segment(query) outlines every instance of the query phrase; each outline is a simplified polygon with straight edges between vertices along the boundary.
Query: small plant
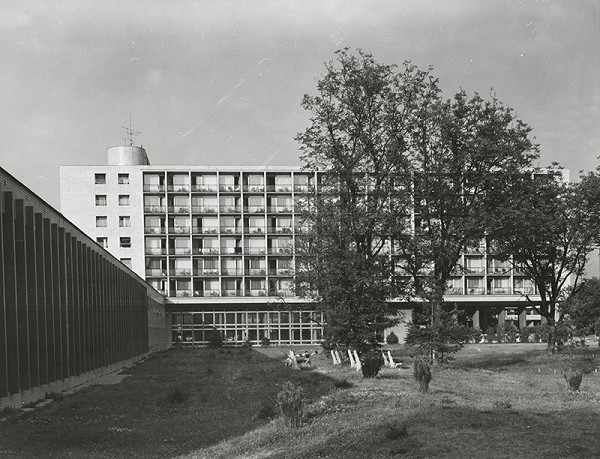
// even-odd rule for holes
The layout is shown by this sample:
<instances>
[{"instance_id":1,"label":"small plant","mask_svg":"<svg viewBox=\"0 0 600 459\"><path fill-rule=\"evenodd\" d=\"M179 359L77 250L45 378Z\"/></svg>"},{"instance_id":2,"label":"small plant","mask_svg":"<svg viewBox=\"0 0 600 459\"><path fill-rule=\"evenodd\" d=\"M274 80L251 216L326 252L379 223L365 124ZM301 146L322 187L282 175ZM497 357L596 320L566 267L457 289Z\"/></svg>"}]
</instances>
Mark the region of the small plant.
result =
<instances>
[{"instance_id":1,"label":"small plant","mask_svg":"<svg viewBox=\"0 0 600 459\"><path fill-rule=\"evenodd\" d=\"M209 347L215 348L219 348L223 346L223 339L221 333L216 329L212 329L214 330L209 331L207 335L208 335L207 340L208 338Z\"/></svg>"},{"instance_id":2,"label":"small plant","mask_svg":"<svg viewBox=\"0 0 600 459\"><path fill-rule=\"evenodd\" d=\"M568 389L570 391L579 391L580 386L582 382L583 376L583 371L572 369L568 369L563 374L565 379L567 383Z\"/></svg>"},{"instance_id":3,"label":"small plant","mask_svg":"<svg viewBox=\"0 0 600 459\"><path fill-rule=\"evenodd\" d=\"M253 419L262 420L269 420L273 418L277 413L276 409L273 402L269 400L267 400L262 402L262 403Z\"/></svg>"},{"instance_id":4,"label":"small plant","mask_svg":"<svg viewBox=\"0 0 600 459\"><path fill-rule=\"evenodd\" d=\"M284 383L283 388L277 395L277 405L284 419L285 425L290 428L295 428L300 427L303 413L302 388L295 386L293 383L289 382Z\"/></svg>"},{"instance_id":5,"label":"small plant","mask_svg":"<svg viewBox=\"0 0 600 459\"><path fill-rule=\"evenodd\" d=\"M265 347L270 345L270 340L267 336L263 336L260 340L260 342L261 346Z\"/></svg>"},{"instance_id":6,"label":"small plant","mask_svg":"<svg viewBox=\"0 0 600 459\"><path fill-rule=\"evenodd\" d=\"M379 372L383 364L383 359L382 354L378 352L371 351L364 354L361 367L362 373L364 378L375 378Z\"/></svg>"},{"instance_id":7,"label":"small plant","mask_svg":"<svg viewBox=\"0 0 600 459\"><path fill-rule=\"evenodd\" d=\"M353 383L349 381L344 379L345 380L335 380L333 384L335 385L333 386L340 389L344 389L353 387L354 385Z\"/></svg>"},{"instance_id":8,"label":"small plant","mask_svg":"<svg viewBox=\"0 0 600 459\"><path fill-rule=\"evenodd\" d=\"M391 345L394 344L398 344L399 340L398 336L392 331L387 337L386 339L386 343Z\"/></svg>"},{"instance_id":9,"label":"small plant","mask_svg":"<svg viewBox=\"0 0 600 459\"><path fill-rule=\"evenodd\" d=\"M253 345L251 341L247 339L247 340L244 341L242 346L246 349L251 349Z\"/></svg>"},{"instance_id":10,"label":"small plant","mask_svg":"<svg viewBox=\"0 0 600 459\"><path fill-rule=\"evenodd\" d=\"M188 398L186 394L184 393L179 389L175 389L168 395L167 400L169 403L174 404L179 404L184 402Z\"/></svg>"},{"instance_id":11,"label":"small plant","mask_svg":"<svg viewBox=\"0 0 600 459\"><path fill-rule=\"evenodd\" d=\"M432 378L431 370L429 361L423 356L417 356L414 361L413 365L414 371L414 376L416 380L419 384L419 392L424 393L428 393L429 384Z\"/></svg>"},{"instance_id":12,"label":"small plant","mask_svg":"<svg viewBox=\"0 0 600 459\"><path fill-rule=\"evenodd\" d=\"M406 424L399 425L395 422L391 422L384 426L385 432L385 438L390 441L393 441L398 439L405 438L408 434Z\"/></svg>"}]
</instances>

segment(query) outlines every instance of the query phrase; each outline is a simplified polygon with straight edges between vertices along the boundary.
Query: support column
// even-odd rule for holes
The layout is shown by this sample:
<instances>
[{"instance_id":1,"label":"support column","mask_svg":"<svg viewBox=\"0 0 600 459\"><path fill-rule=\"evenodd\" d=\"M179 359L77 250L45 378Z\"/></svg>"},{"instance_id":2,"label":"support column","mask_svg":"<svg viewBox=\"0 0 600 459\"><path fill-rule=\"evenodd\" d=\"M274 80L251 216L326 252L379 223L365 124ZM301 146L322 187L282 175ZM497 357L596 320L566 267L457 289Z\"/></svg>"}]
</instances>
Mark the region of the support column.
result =
<instances>
[{"instance_id":1,"label":"support column","mask_svg":"<svg viewBox=\"0 0 600 459\"><path fill-rule=\"evenodd\" d=\"M473 314L472 318L473 322L473 328L481 330L480 317L480 308L481 307L477 306L474 313Z\"/></svg>"},{"instance_id":2,"label":"support column","mask_svg":"<svg viewBox=\"0 0 600 459\"><path fill-rule=\"evenodd\" d=\"M499 326L503 326L505 324L506 318L506 309L503 308L499 313L498 316L498 324Z\"/></svg>"},{"instance_id":3,"label":"support column","mask_svg":"<svg viewBox=\"0 0 600 459\"><path fill-rule=\"evenodd\" d=\"M521 329L527 326L526 319L527 312L526 311L526 307L524 306L519 306L518 309L518 323L519 329Z\"/></svg>"}]
</instances>

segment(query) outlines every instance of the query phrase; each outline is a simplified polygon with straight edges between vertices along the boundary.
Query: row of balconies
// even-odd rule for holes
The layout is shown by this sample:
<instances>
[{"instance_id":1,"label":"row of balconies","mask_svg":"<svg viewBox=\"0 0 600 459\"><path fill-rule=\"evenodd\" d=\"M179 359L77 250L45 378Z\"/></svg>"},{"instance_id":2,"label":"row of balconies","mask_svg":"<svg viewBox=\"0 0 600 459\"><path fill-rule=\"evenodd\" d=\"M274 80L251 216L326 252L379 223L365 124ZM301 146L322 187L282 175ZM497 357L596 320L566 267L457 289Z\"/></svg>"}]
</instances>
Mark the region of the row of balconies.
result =
<instances>
[{"instance_id":1,"label":"row of balconies","mask_svg":"<svg viewBox=\"0 0 600 459\"><path fill-rule=\"evenodd\" d=\"M206 226L201 227L193 226L175 226L173 227L168 227L168 233L171 234L252 234L291 234L293 231L293 227L275 227L267 226L266 229L262 227L248 227L244 228L238 227L228 227ZM167 228L163 226L145 226L144 229L145 234L167 234Z\"/></svg>"},{"instance_id":2,"label":"row of balconies","mask_svg":"<svg viewBox=\"0 0 600 459\"><path fill-rule=\"evenodd\" d=\"M265 254L276 255L280 254L287 255L291 255L291 248L287 247L270 247L266 248L260 247L244 247L243 249L240 247L186 247L184 248L180 247L178 248L146 248L145 251L146 255L206 255L223 253L224 254L238 253L248 255L267 255Z\"/></svg>"},{"instance_id":3,"label":"row of balconies","mask_svg":"<svg viewBox=\"0 0 600 459\"><path fill-rule=\"evenodd\" d=\"M165 290L157 290L162 294L166 296L185 297L261 297L265 296L288 297L294 296L292 292L285 290L222 290L197 290L187 289L185 290L173 290L169 292Z\"/></svg>"},{"instance_id":4,"label":"row of balconies","mask_svg":"<svg viewBox=\"0 0 600 459\"><path fill-rule=\"evenodd\" d=\"M223 268L219 269L172 269L168 270L160 269L146 269L145 273L146 277L159 277L164 278L168 276L173 276L177 277L181 276L186 277L194 275L195 276L205 276L212 277L221 275L224 276L263 276L267 275L274 276L281 276L290 277L294 275L293 270L288 268L272 269L253 269L247 270L235 268Z\"/></svg>"},{"instance_id":5,"label":"row of balconies","mask_svg":"<svg viewBox=\"0 0 600 459\"><path fill-rule=\"evenodd\" d=\"M293 213L293 206L219 206L173 206L147 205L144 208L144 212L148 214L164 214L168 213L183 214L212 214L225 213L229 214L236 213L261 214L267 213L282 214L289 214Z\"/></svg>"},{"instance_id":6,"label":"row of balconies","mask_svg":"<svg viewBox=\"0 0 600 459\"><path fill-rule=\"evenodd\" d=\"M476 288L450 288L446 290L446 295L516 295L535 294L535 287L528 287L512 288L508 287L494 288L488 288L478 287Z\"/></svg>"},{"instance_id":7,"label":"row of balconies","mask_svg":"<svg viewBox=\"0 0 600 459\"><path fill-rule=\"evenodd\" d=\"M143 187L144 192L161 192L186 193L190 192L209 193L223 192L226 193L238 193L242 191L248 193L259 193L270 192L281 193L302 192L304 193L313 191L314 187L310 185L264 185L199 185L181 184L175 185L153 184L144 184Z\"/></svg>"}]
</instances>

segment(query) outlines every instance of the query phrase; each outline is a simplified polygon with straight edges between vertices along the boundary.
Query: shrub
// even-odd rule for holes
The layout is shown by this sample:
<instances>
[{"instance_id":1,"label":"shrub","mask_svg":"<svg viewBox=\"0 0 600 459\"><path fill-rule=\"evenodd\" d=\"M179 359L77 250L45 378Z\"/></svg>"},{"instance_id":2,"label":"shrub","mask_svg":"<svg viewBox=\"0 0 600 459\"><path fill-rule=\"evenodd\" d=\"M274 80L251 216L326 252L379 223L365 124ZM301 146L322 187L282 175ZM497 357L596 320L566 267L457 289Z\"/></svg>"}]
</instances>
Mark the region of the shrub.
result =
<instances>
[{"instance_id":1,"label":"shrub","mask_svg":"<svg viewBox=\"0 0 600 459\"><path fill-rule=\"evenodd\" d=\"M414 376L419 384L419 392L423 393L427 393L432 376L429 361L423 356L417 356L414 361L413 365L414 371Z\"/></svg>"},{"instance_id":2,"label":"shrub","mask_svg":"<svg viewBox=\"0 0 600 459\"><path fill-rule=\"evenodd\" d=\"M364 354L361 364L361 370L364 378L375 378L379 372L383 364L383 356L378 352L370 351Z\"/></svg>"},{"instance_id":3,"label":"shrub","mask_svg":"<svg viewBox=\"0 0 600 459\"><path fill-rule=\"evenodd\" d=\"M563 373L565 379L567 383L568 389L570 391L579 391L580 386L583 378L583 371L580 370L570 369Z\"/></svg>"},{"instance_id":4,"label":"shrub","mask_svg":"<svg viewBox=\"0 0 600 459\"><path fill-rule=\"evenodd\" d=\"M345 380L335 380L333 384L335 385L333 386L340 389L344 389L353 387L354 385L353 383L349 381L344 379Z\"/></svg>"},{"instance_id":5,"label":"shrub","mask_svg":"<svg viewBox=\"0 0 600 459\"><path fill-rule=\"evenodd\" d=\"M270 345L270 340L267 336L263 336L260 340L260 342L261 346L265 347Z\"/></svg>"},{"instance_id":6,"label":"shrub","mask_svg":"<svg viewBox=\"0 0 600 459\"><path fill-rule=\"evenodd\" d=\"M386 339L386 343L391 345L394 344L398 344L399 340L398 336L392 331L387 337Z\"/></svg>"},{"instance_id":7,"label":"shrub","mask_svg":"<svg viewBox=\"0 0 600 459\"><path fill-rule=\"evenodd\" d=\"M290 428L296 428L300 426L303 414L302 389L288 381L283 385L283 389L277 394L277 405L284 419L285 425Z\"/></svg>"},{"instance_id":8,"label":"shrub","mask_svg":"<svg viewBox=\"0 0 600 459\"><path fill-rule=\"evenodd\" d=\"M259 407L258 411L254 417L254 419L263 420L269 420L273 418L277 413L277 411L272 401L267 400L262 402L261 406Z\"/></svg>"},{"instance_id":9,"label":"shrub","mask_svg":"<svg viewBox=\"0 0 600 459\"><path fill-rule=\"evenodd\" d=\"M385 438L390 441L393 441L398 439L405 438L408 434L406 425L402 424L402 426L395 422L391 422L384 426Z\"/></svg>"},{"instance_id":10,"label":"shrub","mask_svg":"<svg viewBox=\"0 0 600 459\"><path fill-rule=\"evenodd\" d=\"M209 345L209 347L215 348L219 348L223 346L223 339L221 334L217 329L213 329L207 333L207 338Z\"/></svg>"},{"instance_id":11,"label":"shrub","mask_svg":"<svg viewBox=\"0 0 600 459\"><path fill-rule=\"evenodd\" d=\"M242 346L246 349L251 349L253 345L251 341L247 339L247 340L244 341Z\"/></svg>"}]
</instances>

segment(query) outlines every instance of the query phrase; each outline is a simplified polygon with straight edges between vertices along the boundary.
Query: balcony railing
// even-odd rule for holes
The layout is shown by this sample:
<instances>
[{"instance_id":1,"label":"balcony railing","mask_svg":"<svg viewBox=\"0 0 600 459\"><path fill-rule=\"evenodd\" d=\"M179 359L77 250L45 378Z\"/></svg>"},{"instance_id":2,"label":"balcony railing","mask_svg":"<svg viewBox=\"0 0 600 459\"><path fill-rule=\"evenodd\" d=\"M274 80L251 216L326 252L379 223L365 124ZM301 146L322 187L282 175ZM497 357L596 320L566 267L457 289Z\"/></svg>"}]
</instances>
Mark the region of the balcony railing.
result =
<instances>
[{"instance_id":1,"label":"balcony railing","mask_svg":"<svg viewBox=\"0 0 600 459\"><path fill-rule=\"evenodd\" d=\"M168 208L168 212L171 213L190 213L190 206L169 206Z\"/></svg>"},{"instance_id":2,"label":"balcony railing","mask_svg":"<svg viewBox=\"0 0 600 459\"><path fill-rule=\"evenodd\" d=\"M244 228L244 232L250 234L263 234L265 233L265 229L264 227L250 226L252 227L248 227Z\"/></svg>"},{"instance_id":3,"label":"balcony railing","mask_svg":"<svg viewBox=\"0 0 600 459\"><path fill-rule=\"evenodd\" d=\"M291 251L292 252L290 247L272 247L268 248L268 253L274 255L291 255Z\"/></svg>"},{"instance_id":4,"label":"balcony railing","mask_svg":"<svg viewBox=\"0 0 600 459\"><path fill-rule=\"evenodd\" d=\"M244 185L243 187L243 191L246 192L264 192L265 190L265 186L261 184L262 185Z\"/></svg>"},{"instance_id":5,"label":"balcony railing","mask_svg":"<svg viewBox=\"0 0 600 459\"><path fill-rule=\"evenodd\" d=\"M144 212L147 213L158 214L162 214L166 213L166 208L165 206L155 205L145 205L144 208Z\"/></svg>"},{"instance_id":6,"label":"balcony railing","mask_svg":"<svg viewBox=\"0 0 600 459\"><path fill-rule=\"evenodd\" d=\"M245 296L255 297L259 297L266 296L266 290L246 290L245 292Z\"/></svg>"},{"instance_id":7,"label":"balcony railing","mask_svg":"<svg viewBox=\"0 0 600 459\"><path fill-rule=\"evenodd\" d=\"M242 296L242 291L240 290L222 290L221 292L221 296L226 296L224 297L231 296Z\"/></svg>"},{"instance_id":8,"label":"balcony railing","mask_svg":"<svg viewBox=\"0 0 600 459\"><path fill-rule=\"evenodd\" d=\"M221 253L224 254L241 254L242 252L242 248L240 247L221 247Z\"/></svg>"},{"instance_id":9,"label":"balcony railing","mask_svg":"<svg viewBox=\"0 0 600 459\"><path fill-rule=\"evenodd\" d=\"M465 267L463 271L467 274L481 274L485 273L485 267Z\"/></svg>"},{"instance_id":10,"label":"balcony railing","mask_svg":"<svg viewBox=\"0 0 600 459\"><path fill-rule=\"evenodd\" d=\"M218 254L219 252L219 248L217 247L194 247L193 250L193 254L198 254L202 255L211 254Z\"/></svg>"},{"instance_id":11,"label":"balcony railing","mask_svg":"<svg viewBox=\"0 0 600 459\"><path fill-rule=\"evenodd\" d=\"M470 295L481 295L485 294L485 289L482 287L476 287L472 288L467 288L467 294Z\"/></svg>"},{"instance_id":12,"label":"balcony railing","mask_svg":"<svg viewBox=\"0 0 600 459\"><path fill-rule=\"evenodd\" d=\"M532 285L531 287L515 287L514 290L514 294L530 295L535 293L535 289Z\"/></svg>"},{"instance_id":13,"label":"balcony railing","mask_svg":"<svg viewBox=\"0 0 600 459\"><path fill-rule=\"evenodd\" d=\"M145 234L165 234L165 228L161 226L145 226L144 228Z\"/></svg>"},{"instance_id":14,"label":"balcony railing","mask_svg":"<svg viewBox=\"0 0 600 459\"><path fill-rule=\"evenodd\" d=\"M186 290L175 290L175 292L174 292L176 297L191 297L192 295L192 290L188 289L184 289Z\"/></svg>"},{"instance_id":15,"label":"balcony railing","mask_svg":"<svg viewBox=\"0 0 600 459\"><path fill-rule=\"evenodd\" d=\"M289 297L293 297L293 293L291 291L287 290L281 290L273 289L269 289L268 294L269 292L269 296Z\"/></svg>"},{"instance_id":16,"label":"balcony railing","mask_svg":"<svg viewBox=\"0 0 600 459\"><path fill-rule=\"evenodd\" d=\"M192 233L195 234L217 234L218 232L218 227L216 226L203 226L201 227L196 226L192 227Z\"/></svg>"},{"instance_id":17,"label":"balcony railing","mask_svg":"<svg viewBox=\"0 0 600 459\"><path fill-rule=\"evenodd\" d=\"M247 213L261 213L261 214L265 212L265 206L245 206L244 208L244 212Z\"/></svg>"},{"instance_id":18,"label":"balcony railing","mask_svg":"<svg viewBox=\"0 0 600 459\"><path fill-rule=\"evenodd\" d=\"M464 293L463 288L451 287L453 288L447 288L445 294L450 295L463 295Z\"/></svg>"},{"instance_id":19,"label":"balcony railing","mask_svg":"<svg viewBox=\"0 0 600 459\"><path fill-rule=\"evenodd\" d=\"M215 206L192 206L192 213L210 214L214 214L218 213L218 208Z\"/></svg>"},{"instance_id":20,"label":"balcony railing","mask_svg":"<svg viewBox=\"0 0 600 459\"><path fill-rule=\"evenodd\" d=\"M292 234L292 227L290 226L288 227L268 227L267 230L269 234Z\"/></svg>"},{"instance_id":21,"label":"balcony railing","mask_svg":"<svg viewBox=\"0 0 600 459\"><path fill-rule=\"evenodd\" d=\"M226 185L220 184L219 187L219 191L224 192L239 192L241 188L240 187L239 185Z\"/></svg>"},{"instance_id":22,"label":"balcony railing","mask_svg":"<svg viewBox=\"0 0 600 459\"><path fill-rule=\"evenodd\" d=\"M289 268L282 268L278 269L269 269L269 275L286 276L292 276L293 274L293 270Z\"/></svg>"},{"instance_id":23,"label":"balcony railing","mask_svg":"<svg viewBox=\"0 0 600 459\"><path fill-rule=\"evenodd\" d=\"M266 269L264 268L250 268L246 270L246 275L255 276L264 276L266 273Z\"/></svg>"},{"instance_id":24,"label":"balcony railing","mask_svg":"<svg viewBox=\"0 0 600 459\"><path fill-rule=\"evenodd\" d=\"M191 190L194 192L211 192L213 193L218 191L218 187L217 185L197 184L193 184L195 185L191 185Z\"/></svg>"},{"instance_id":25,"label":"balcony railing","mask_svg":"<svg viewBox=\"0 0 600 459\"><path fill-rule=\"evenodd\" d=\"M241 206L220 206L220 212L223 213L241 213Z\"/></svg>"},{"instance_id":26,"label":"balcony railing","mask_svg":"<svg viewBox=\"0 0 600 459\"><path fill-rule=\"evenodd\" d=\"M297 192L311 192L315 190L314 185L307 185L299 184L295 184L294 187L294 191Z\"/></svg>"},{"instance_id":27,"label":"balcony railing","mask_svg":"<svg viewBox=\"0 0 600 459\"><path fill-rule=\"evenodd\" d=\"M192 270L190 269L170 269L169 271L169 275L172 276L191 276L192 272Z\"/></svg>"},{"instance_id":28,"label":"balcony railing","mask_svg":"<svg viewBox=\"0 0 600 459\"><path fill-rule=\"evenodd\" d=\"M230 276L234 275L235 276L239 276L243 275L243 269L239 268L222 268L221 270L221 274L223 275Z\"/></svg>"},{"instance_id":29,"label":"balcony railing","mask_svg":"<svg viewBox=\"0 0 600 459\"><path fill-rule=\"evenodd\" d=\"M190 227L188 226L177 226L171 227L170 225L169 229L169 233L172 234L189 234L190 232Z\"/></svg>"},{"instance_id":30,"label":"balcony railing","mask_svg":"<svg viewBox=\"0 0 600 459\"><path fill-rule=\"evenodd\" d=\"M159 248L151 247L146 247L145 252L145 254L150 255L166 255L167 253L167 249L165 248L157 247Z\"/></svg>"},{"instance_id":31,"label":"balcony railing","mask_svg":"<svg viewBox=\"0 0 600 459\"><path fill-rule=\"evenodd\" d=\"M169 254L172 255L188 255L192 253L191 247L171 247L173 248L169 248Z\"/></svg>"},{"instance_id":32,"label":"balcony railing","mask_svg":"<svg viewBox=\"0 0 600 459\"><path fill-rule=\"evenodd\" d=\"M266 254L267 250L265 247L244 247L244 253L247 254L259 254L261 255Z\"/></svg>"},{"instance_id":33,"label":"balcony railing","mask_svg":"<svg viewBox=\"0 0 600 459\"><path fill-rule=\"evenodd\" d=\"M495 275L510 274L511 267L509 266L488 266L487 273L490 274Z\"/></svg>"},{"instance_id":34,"label":"balcony railing","mask_svg":"<svg viewBox=\"0 0 600 459\"><path fill-rule=\"evenodd\" d=\"M494 287L488 289L488 294L495 295L510 295L512 290L508 287Z\"/></svg>"},{"instance_id":35,"label":"balcony railing","mask_svg":"<svg viewBox=\"0 0 600 459\"><path fill-rule=\"evenodd\" d=\"M143 187L143 191L146 192L164 192L165 190L165 185L163 184L144 184Z\"/></svg>"},{"instance_id":36,"label":"balcony railing","mask_svg":"<svg viewBox=\"0 0 600 459\"><path fill-rule=\"evenodd\" d=\"M219 274L219 270L214 268L209 269L205 268L201 269L195 269L194 271L194 275L199 276L218 276Z\"/></svg>"},{"instance_id":37,"label":"balcony railing","mask_svg":"<svg viewBox=\"0 0 600 459\"><path fill-rule=\"evenodd\" d=\"M189 184L183 184L173 185L171 184L167 186L167 191L172 192L189 192L191 188Z\"/></svg>"},{"instance_id":38,"label":"balcony railing","mask_svg":"<svg viewBox=\"0 0 600 459\"><path fill-rule=\"evenodd\" d=\"M292 206L268 206L267 210L269 214L270 213L287 214L292 213Z\"/></svg>"},{"instance_id":39,"label":"balcony railing","mask_svg":"<svg viewBox=\"0 0 600 459\"><path fill-rule=\"evenodd\" d=\"M145 275L149 277L166 277L167 275L166 270L162 269L146 269L145 271Z\"/></svg>"},{"instance_id":40,"label":"balcony railing","mask_svg":"<svg viewBox=\"0 0 600 459\"><path fill-rule=\"evenodd\" d=\"M240 227L236 227L224 226L220 229L222 234L240 234L242 233L242 229Z\"/></svg>"},{"instance_id":41,"label":"balcony railing","mask_svg":"<svg viewBox=\"0 0 600 459\"><path fill-rule=\"evenodd\" d=\"M289 185L267 185L266 190L267 188L267 192L283 192L288 193L292 191L292 186L291 184Z\"/></svg>"}]
</instances>

